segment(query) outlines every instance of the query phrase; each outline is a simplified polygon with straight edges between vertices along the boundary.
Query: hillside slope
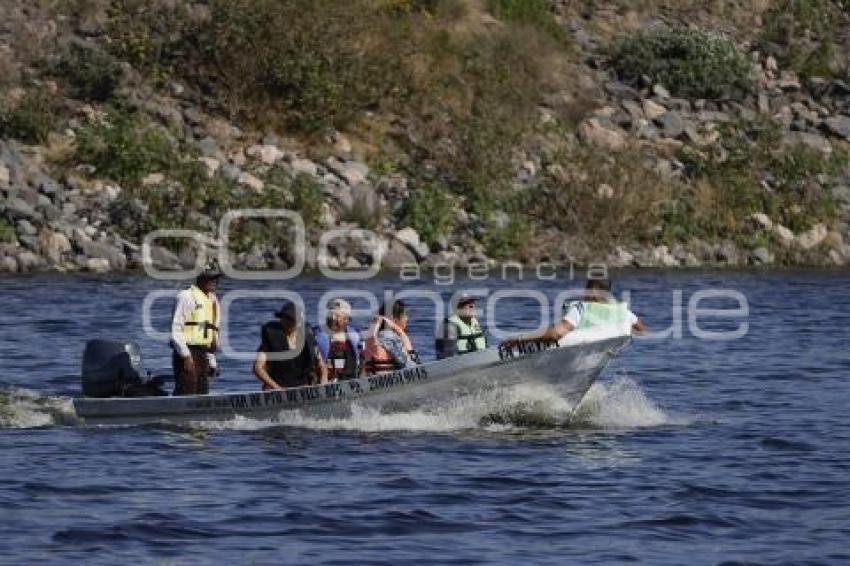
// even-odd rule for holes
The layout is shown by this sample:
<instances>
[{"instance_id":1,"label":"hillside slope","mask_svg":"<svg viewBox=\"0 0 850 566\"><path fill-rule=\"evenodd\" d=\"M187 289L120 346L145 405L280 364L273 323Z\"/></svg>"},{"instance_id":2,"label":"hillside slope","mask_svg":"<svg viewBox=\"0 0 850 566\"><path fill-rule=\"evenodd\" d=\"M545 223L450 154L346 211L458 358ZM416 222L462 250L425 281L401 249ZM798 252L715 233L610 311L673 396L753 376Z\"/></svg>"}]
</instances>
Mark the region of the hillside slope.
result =
<instances>
[{"instance_id":1,"label":"hillside slope","mask_svg":"<svg viewBox=\"0 0 850 566\"><path fill-rule=\"evenodd\" d=\"M9 0L0 7L0 271L103 271L139 267L143 237L157 229L197 229L211 248L221 245L218 227L225 212L242 208L284 208L300 212L307 229L307 262L314 267L321 234L331 228L377 232L385 266L501 261L608 262L618 266L781 265L846 265L850 260L850 6L843 0L712 1L476 0L212 0L205 2L72 0L65 2ZM292 265L296 254L286 221L258 219L235 222L228 244L242 267L254 269ZM330 245L330 265L354 268L376 261L375 249L355 233ZM192 261L193 247L164 237L153 247L156 264L172 268Z\"/></svg>"}]
</instances>

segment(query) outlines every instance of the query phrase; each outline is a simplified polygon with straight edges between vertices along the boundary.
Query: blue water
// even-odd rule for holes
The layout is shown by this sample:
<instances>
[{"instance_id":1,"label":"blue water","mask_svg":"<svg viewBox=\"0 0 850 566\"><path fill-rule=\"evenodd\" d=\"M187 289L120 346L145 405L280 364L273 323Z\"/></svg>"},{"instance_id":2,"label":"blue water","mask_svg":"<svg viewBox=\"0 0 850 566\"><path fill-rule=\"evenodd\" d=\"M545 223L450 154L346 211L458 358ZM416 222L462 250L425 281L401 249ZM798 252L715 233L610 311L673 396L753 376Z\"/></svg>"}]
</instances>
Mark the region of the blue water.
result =
<instances>
[{"instance_id":1,"label":"blue water","mask_svg":"<svg viewBox=\"0 0 850 566\"><path fill-rule=\"evenodd\" d=\"M164 285L139 277L36 277L0 279L0 563L23 563L308 564L596 563L639 562L651 564L784 563L850 563L850 394L847 338L850 325L849 274L832 272L742 273L636 273L622 274L617 288L631 290L634 308L654 330L670 325L676 289L682 291L684 305L700 289L721 288L738 290L749 302L748 333L731 342L697 339L685 323L681 338L636 341L603 375L574 414L555 391L530 387L504 392L494 398L465 400L437 411L387 415L361 410L350 419L328 422L291 414L280 423L244 420L203 427L146 426L94 427L77 424L71 407L84 340L93 336L126 336L141 342L149 368L168 366L168 349L142 332L142 301L146 293ZM451 291L465 285L496 290L537 289L551 298L569 281L461 281L447 290L428 280L411 286L387 277L356 284L359 289L409 288ZM256 324L274 309L275 301L241 300L233 304L230 333L236 346L248 351L256 347ZM516 299L499 304L496 315L505 328L532 324L538 307ZM245 361L226 359L216 389L256 388ZM413 340L429 356L431 315L425 302L414 301ZM310 314L329 281L305 277L285 286L303 293ZM154 326L164 331L168 300L154 306ZM740 320L704 325L729 330ZM255 283L248 289L270 289L270 283Z\"/></svg>"}]
</instances>

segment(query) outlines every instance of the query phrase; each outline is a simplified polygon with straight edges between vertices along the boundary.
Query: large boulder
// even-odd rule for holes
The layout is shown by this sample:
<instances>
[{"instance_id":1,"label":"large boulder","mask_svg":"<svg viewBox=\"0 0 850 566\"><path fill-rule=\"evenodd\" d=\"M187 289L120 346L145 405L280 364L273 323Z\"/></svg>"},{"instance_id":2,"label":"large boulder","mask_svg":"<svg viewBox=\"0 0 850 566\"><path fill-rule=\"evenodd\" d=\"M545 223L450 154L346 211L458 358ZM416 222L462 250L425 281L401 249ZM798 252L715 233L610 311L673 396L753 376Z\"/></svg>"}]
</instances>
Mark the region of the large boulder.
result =
<instances>
[{"instance_id":1,"label":"large boulder","mask_svg":"<svg viewBox=\"0 0 850 566\"><path fill-rule=\"evenodd\" d=\"M809 250L814 248L821 244L826 239L829 232L827 227L823 223L818 223L809 230L797 236L796 241L799 247L805 250Z\"/></svg>"},{"instance_id":2,"label":"large boulder","mask_svg":"<svg viewBox=\"0 0 850 566\"><path fill-rule=\"evenodd\" d=\"M378 218L380 214L380 205L379 198L373 186L368 183L360 183L351 187L352 202L354 206L359 208L363 213L368 214L370 218Z\"/></svg>"},{"instance_id":3,"label":"large boulder","mask_svg":"<svg viewBox=\"0 0 850 566\"><path fill-rule=\"evenodd\" d=\"M750 262L755 265L770 265L773 261L773 256L770 252L766 247L761 246L751 251L749 258Z\"/></svg>"},{"instance_id":4,"label":"large boulder","mask_svg":"<svg viewBox=\"0 0 850 566\"><path fill-rule=\"evenodd\" d=\"M198 158L198 161L204 165L206 170L207 176L209 178L213 178L221 167L221 163L219 160L212 157L203 156Z\"/></svg>"},{"instance_id":5,"label":"large boulder","mask_svg":"<svg viewBox=\"0 0 850 566\"><path fill-rule=\"evenodd\" d=\"M364 163L356 161L343 161L334 157L332 157L327 160L326 164L331 171L340 178L344 180L348 185L353 186L367 181L369 171L369 167Z\"/></svg>"},{"instance_id":6,"label":"large boulder","mask_svg":"<svg viewBox=\"0 0 850 566\"><path fill-rule=\"evenodd\" d=\"M16 196L16 197L9 198L5 204L6 212L8 215L14 218L27 219L33 219L37 217L37 213L32 205L22 198Z\"/></svg>"},{"instance_id":7,"label":"large boulder","mask_svg":"<svg viewBox=\"0 0 850 566\"><path fill-rule=\"evenodd\" d=\"M626 141L624 133L616 129L604 127L598 118L591 118L582 122L579 127L578 132L579 138L588 145L611 151L617 151L623 149Z\"/></svg>"},{"instance_id":8,"label":"large boulder","mask_svg":"<svg viewBox=\"0 0 850 566\"><path fill-rule=\"evenodd\" d=\"M236 180L237 184L247 188L255 192L262 192L265 186L263 181L251 174L243 171L239 175Z\"/></svg>"},{"instance_id":9,"label":"large boulder","mask_svg":"<svg viewBox=\"0 0 850 566\"><path fill-rule=\"evenodd\" d=\"M823 136L807 132L790 132L788 135L789 142L803 145L826 156L831 154L833 150L831 143Z\"/></svg>"},{"instance_id":10,"label":"large boulder","mask_svg":"<svg viewBox=\"0 0 850 566\"><path fill-rule=\"evenodd\" d=\"M675 139L681 136L684 132L685 128L685 124L680 114L674 111L669 111L655 118L654 122L660 129L664 137Z\"/></svg>"},{"instance_id":11,"label":"large boulder","mask_svg":"<svg viewBox=\"0 0 850 566\"><path fill-rule=\"evenodd\" d=\"M652 121L658 118L667 112L667 109L663 106L649 99L643 101L642 109L644 114L648 120Z\"/></svg>"},{"instance_id":12,"label":"large boulder","mask_svg":"<svg viewBox=\"0 0 850 566\"><path fill-rule=\"evenodd\" d=\"M42 255L46 256L54 263L58 264L62 262L63 256L71 252L72 248L70 241L63 233L49 230L43 230L39 237L39 243Z\"/></svg>"},{"instance_id":13,"label":"large boulder","mask_svg":"<svg viewBox=\"0 0 850 566\"><path fill-rule=\"evenodd\" d=\"M828 118L824 121L824 125L827 131L837 137L842 137L850 142L850 116L840 115Z\"/></svg>"},{"instance_id":14,"label":"large boulder","mask_svg":"<svg viewBox=\"0 0 850 566\"><path fill-rule=\"evenodd\" d=\"M717 261L729 265L738 265L740 262L740 252L736 244L730 240L723 240L717 249L716 256Z\"/></svg>"},{"instance_id":15,"label":"large boulder","mask_svg":"<svg viewBox=\"0 0 850 566\"><path fill-rule=\"evenodd\" d=\"M101 258L88 258L85 262L84 266L86 270L91 272L98 273L107 273L110 269L110 263L107 259Z\"/></svg>"},{"instance_id":16,"label":"large boulder","mask_svg":"<svg viewBox=\"0 0 850 566\"><path fill-rule=\"evenodd\" d=\"M421 241L419 236L415 229L411 227L406 227L395 233L394 237L401 242L410 248L412 252L416 255L418 259L424 259L430 251L427 244Z\"/></svg>"},{"instance_id":17,"label":"large boulder","mask_svg":"<svg viewBox=\"0 0 850 566\"><path fill-rule=\"evenodd\" d=\"M661 245L652 249L651 256L653 264L658 266L669 267L678 267L680 263L666 245Z\"/></svg>"},{"instance_id":18,"label":"large boulder","mask_svg":"<svg viewBox=\"0 0 850 566\"><path fill-rule=\"evenodd\" d=\"M182 265L179 257L168 249L162 246L154 245L150 247L150 260L154 269L165 270L176 270L181 269Z\"/></svg>"},{"instance_id":19,"label":"large boulder","mask_svg":"<svg viewBox=\"0 0 850 566\"><path fill-rule=\"evenodd\" d=\"M17 259L13 256L4 256L0 258L0 273L4 272L13 273L18 271L18 263Z\"/></svg>"},{"instance_id":20,"label":"large boulder","mask_svg":"<svg viewBox=\"0 0 850 566\"><path fill-rule=\"evenodd\" d=\"M267 165L272 165L284 157L284 152L274 145L268 144L264 145L255 145L250 147L246 150L246 154L250 157L258 160Z\"/></svg>"},{"instance_id":21,"label":"large boulder","mask_svg":"<svg viewBox=\"0 0 850 566\"><path fill-rule=\"evenodd\" d=\"M382 267L395 268L404 265L416 264L418 260L408 246L396 238L391 238L388 242L386 250L382 256Z\"/></svg>"},{"instance_id":22,"label":"large boulder","mask_svg":"<svg viewBox=\"0 0 850 566\"><path fill-rule=\"evenodd\" d=\"M90 240L81 240L80 247L84 255L90 259L93 258L106 260L111 268L117 270L121 270L125 269L127 260L122 249L118 249L108 243Z\"/></svg>"},{"instance_id":23,"label":"large boulder","mask_svg":"<svg viewBox=\"0 0 850 566\"><path fill-rule=\"evenodd\" d=\"M788 228L784 226L779 224L775 224L772 229L773 233L779 241L783 246L788 247L795 241L795 236L793 232Z\"/></svg>"},{"instance_id":24,"label":"large boulder","mask_svg":"<svg viewBox=\"0 0 850 566\"><path fill-rule=\"evenodd\" d=\"M292 170L296 175L300 174L304 174L315 178L318 174L318 165L309 159L299 158L293 158L290 164Z\"/></svg>"},{"instance_id":25,"label":"large boulder","mask_svg":"<svg viewBox=\"0 0 850 566\"><path fill-rule=\"evenodd\" d=\"M43 264L43 260L33 252L29 251L24 251L17 256L17 261L19 269L22 272L33 271L39 269Z\"/></svg>"}]
</instances>

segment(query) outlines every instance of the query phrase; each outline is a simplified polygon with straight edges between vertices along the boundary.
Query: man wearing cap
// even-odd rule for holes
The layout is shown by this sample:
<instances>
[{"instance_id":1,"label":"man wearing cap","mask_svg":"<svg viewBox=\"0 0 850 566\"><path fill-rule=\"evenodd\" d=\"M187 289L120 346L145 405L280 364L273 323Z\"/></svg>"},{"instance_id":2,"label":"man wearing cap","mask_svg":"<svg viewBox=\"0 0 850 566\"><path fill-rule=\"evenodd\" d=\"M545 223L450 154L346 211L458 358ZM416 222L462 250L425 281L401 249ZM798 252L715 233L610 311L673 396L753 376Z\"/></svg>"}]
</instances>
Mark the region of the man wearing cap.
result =
<instances>
[{"instance_id":1,"label":"man wearing cap","mask_svg":"<svg viewBox=\"0 0 850 566\"><path fill-rule=\"evenodd\" d=\"M275 315L278 319L264 324L261 329L261 342L253 368L254 373L263 385L263 390L279 389L309 385L327 382L327 370L317 346L315 337L309 327L305 324L303 315L293 302L286 301Z\"/></svg>"},{"instance_id":2,"label":"man wearing cap","mask_svg":"<svg viewBox=\"0 0 850 566\"><path fill-rule=\"evenodd\" d=\"M329 380L338 379L350 379L359 377L363 369L362 359L363 345L360 334L357 330L349 325L349 321L352 308L349 302L342 299L336 299L331 302L326 321L326 328L318 327L314 329L318 348L324 361L328 367L328 376Z\"/></svg>"},{"instance_id":3,"label":"man wearing cap","mask_svg":"<svg viewBox=\"0 0 850 566\"><path fill-rule=\"evenodd\" d=\"M171 325L171 344L173 351L172 361L175 380L174 395L187 395L206 394L209 390L209 379L215 371L215 352L218 346L220 318L220 308L215 292L221 273L215 266L209 265L198 275L194 284L178 294Z\"/></svg>"},{"instance_id":4,"label":"man wearing cap","mask_svg":"<svg viewBox=\"0 0 850 566\"><path fill-rule=\"evenodd\" d=\"M475 297L464 293L459 299L454 314L446 320L444 324L443 337L437 339L436 348L438 359L480 351L487 348L486 337L475 314Z\"/></svg>"}]
</instances>

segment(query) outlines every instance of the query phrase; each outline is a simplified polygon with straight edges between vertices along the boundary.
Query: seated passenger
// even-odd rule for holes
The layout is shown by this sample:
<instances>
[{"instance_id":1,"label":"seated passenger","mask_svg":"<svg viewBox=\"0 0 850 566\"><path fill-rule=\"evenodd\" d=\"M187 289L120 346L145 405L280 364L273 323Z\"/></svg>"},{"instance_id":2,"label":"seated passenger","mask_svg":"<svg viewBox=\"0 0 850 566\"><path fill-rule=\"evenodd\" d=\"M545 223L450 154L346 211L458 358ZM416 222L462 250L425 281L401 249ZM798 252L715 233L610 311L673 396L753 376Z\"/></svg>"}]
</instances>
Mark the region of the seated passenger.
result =
<instances>
[{"instance_id":1,"label":"seated passenger","mask_svg":"<svg viewBox=\"0 0 850 566\"><path fill-rule=\"evenodd\" d=\"M630 311L625 303L617 302L610 293L610 284L608 280L596 278L587 280L584 300L566 304L566 311L562 319L542 332L516 336L503 341L501 345L514 346L522 343L538 341L556 341L575 329L581 329L628 322L634 332L643 332L646 328L644 324L635 314Z\"/></svg>"},{"instance_id":2,"label":"seated passenger","mask_svg":"<svg viewBox=\"0 0 850 566\"><path fill-rule=\"evenodd\" d=\"M263 390L280 389L327 382L327 369L318 350L313 333L303 321L303 316L292 302L287 301L275 315L278 320L268 322L261 327L261 342L253 368L254 373L263 385ZM292 351L298 346L299 332L303 332L303 344L297 354L286 356L288 359L275 359L281 354Z\"/></svg>"},{"instance_id":3,"label":"seated passenger","mask_svg":"<svg viewBox=\"0 0 850 566\"><path fill-rule=\"evenodd\" d=\"M363 371L362 356L363 345L359 332L348 324L352 306L347 301L340 299L335 299L331 304L326 320L327 328L316 327L315 334L318 348L324 361L328 367L328 380L338 379L343 380L359 377Z\"/></svg>"},{"instance_id":4,"label":"seated passenger","mask_svg":"<svg viewBox=\"0 0 850 566\"><path fill-rule=\"evenodd\" d=\"M367 373L372 374L380 372L416 366L419 362L418 357L406 332L408 323L408 314L406 305L401 300L396 300L392 306L390 319L385 316L385 309L383 305L367 332L364 355L364 363Z\"/></svg>"},{"instance_id":5,"label":"seated passenger","mask_svg":"<svg viewBox=\"0 0 850 566\"><path fill-rule=\"evenodd\" d=\"M442 336L436 339L436 349L437 359L441 359L454 356L483 350L487 349L487 339L475 314L475 300L473 296L464 294L459 299L454 314L445 320L442 331Z\"/></svg>"}]
</instances>

